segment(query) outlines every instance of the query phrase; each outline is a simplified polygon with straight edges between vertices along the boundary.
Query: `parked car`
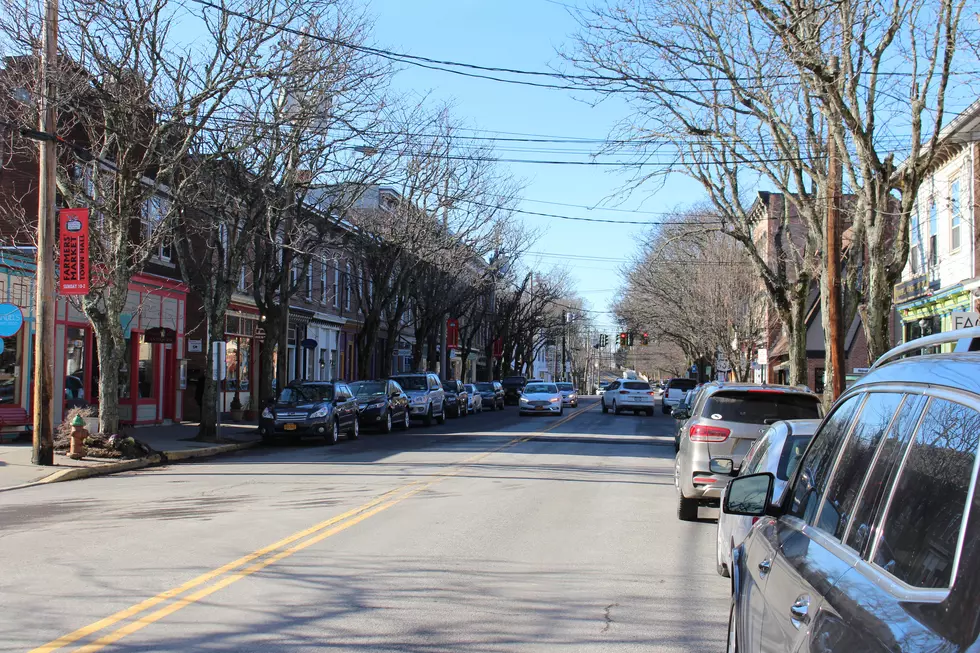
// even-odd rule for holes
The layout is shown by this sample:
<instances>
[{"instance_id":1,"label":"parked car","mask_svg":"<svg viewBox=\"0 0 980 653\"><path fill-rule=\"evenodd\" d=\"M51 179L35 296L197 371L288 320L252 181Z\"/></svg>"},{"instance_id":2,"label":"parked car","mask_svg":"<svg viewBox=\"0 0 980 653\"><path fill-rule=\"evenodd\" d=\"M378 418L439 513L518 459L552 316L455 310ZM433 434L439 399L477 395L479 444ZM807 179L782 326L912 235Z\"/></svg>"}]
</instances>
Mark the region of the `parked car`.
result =
<instances>
[{"instance_id":1,"label":"parked car","mask_svg":"<svg viewBox=\"0 0 980 653\"><path fill-rule=\"evenodd\" d=\"M578 407L578 394L572 383L564 382L557 382L557 386L562 396L563 404L567 405L573 408Z\"/></svg>"},{"instance_id":2,"label":"parked car","mask_svg":"<svg viewBox=\"0 0 980 653\"><path fill-rule=\"evenodd\" d=\"M717 506L723 489L731 478L731 472L740 467L750 447L773 423L784 420L820 418L822 411L820 397L808 391L790 386L711 382L704 385L698 395L680 437L680 445L675 461L675 483L678 493L678 517L683 520L697 520L699 505Z\"/></svg>"},{"instance_id":3,"label":"parked car","mask_svg":"<svg viewBox=\"0 0 980 653\"><path fill-rule=\"evenodd\" d=\"M671 414L676 421L676 426L674 439L675 449L675 454L679 451L681 434L684 430L686 422L690 417L691 412L694 403L702 385L698 385L693 389L685 394L683 402L672 410Z\"/></svg>"},{"instance_id":4,"label":"parked car","mask_svg":"<svg viewBox=\"0 0 980 653\"><path fill-rule=\"evenodd\" d=\"M519 401L519 411L520 415L531 414L563 414L563 404L561 395L556 384L544 382L530 382L525 387Z\"/></svg>"},{"instance_id":5,"label":"parked car","mask_svg":"<svg viewBox=\"0 0 980 653\"><path fill-rule=\"evenodd\" d=\"M391 377L403 390L409 396L411 416L416 419L422 419L425 426L430 426L436 419L440 425L445 422L445 393L438 377L431 373L415 373L411 374L403 374Z\"/></svg>"},{"instance_id":6,"label":"parked car","mask_svg":"<svg viewBox=\"0 0 980 653\"><path fill-rule=\"evenodd\" d=\"M727 514L761 518L732 556L732 599L729 622L728 650L749 653L763 650L879 653L897 651L980 651L980 494L976 494L978 442L980 431L980 327L931 335L900 345L880 358L837 402L814 436L793 478L781 494L776 493L774 474L766 472L739 477L730 483L723 508ZM951 343L957 343L952 353L921 353Z\"/></svg>"},{"instance_id":7,"label":"parked car","mask_svg":"<svg viewBox=\"0 0 980 653\"><path fill-rule=\"evenodd\" d=\"M695 380L686 378L672 378L667 381L664 387L661 400L661 405L663 414L669 414L672 409L682 401L686 393L693 389L698 385Z\"/></svg>"},{"instance_id":8,"label":"parked car","mask_svg":"<svg viewBox=\"0 0 980 653\"><path fill-rule=\"evenodd\" d=\"M607 389L611 382L605 381L600 381L598 388L597 393L600 397L605 393Z\"/></svg>"},{"instance_id":9,"label":"parked car","mask_svg":"<svg viewBox=\"0 0 980 653\"><path fill-rule=\"evenodd\" d=\"M478 413L483 411L483 399L482 395L476 388L475 384L464 384L464 390L466 391L467 399L467 411L470 413Z\"/></svg>"},{"instance_id":10,"label":"parked car","mask_svg":"<svg viewBox=\"0 0 980 653\"><path fill-rule=\"evenodd\" d=\"M298 382L284 387L276 400L264 408L260 418L259 431L263 441L270 442L282 437L297 439L307 436L325 436L329 444L335 444L343 432L353 439L359 438L358 404L349 387L343 382Z\"/></svg>"},{"instance_id":11,"label":"parked car","mask_svg":"<svg viewBox=\"0 0 980 653\"><path fill-rule=\"evenodd\" d=\"M804 452L821 421L813 419L776 422L754 443L746 455L737 475L744 476L767 471L775 476L774 494L780 496L800 461ZM732 550L742 542L758 518L732 515L721 513L718 522L716 549L716 569L721 576L729 577ZM720 501L724 502L725 490Z\"/></svg>"},{"instance_id":12,"label":"parked car","mask_svg":"<svg viewBox=\"0 0 980 653\"><path fill-rule=\"evenodd\" d=\"M491 410L503 410L505 405L504 392L502 385L498 381L475 383L476 390L482 397L482 406Z\"/></svg>"},{"instance_id":13,"label":"parked car","mask_svg":"<svg viewBox=\"0 0 980 653\"><path fill-rule=\"evenodd\" d=\"M468 413L468 395L462 382L454 379L442 379L441 382L444 388L446 409L449 415L455 417L465 417Z\"/></svg>"},{"instance_id":14,"label":"parked car","mask_svg":"<svg viewBox=\"0 0 980 653\"><path fill-rule=\"evenodd\" d=\"M618 415L622 411L632 411L637 415L642 411L651 417L654 413L653 392L649 383L645 381L624 379L615 381L609 385L600 400L602 413L606 413L611 410Z\"/></svg>"},{"instance_id":15,"label":"parked car","mask_svg":"<svg viewBox=\"0 0 980 653\"><path fill-rule=\"evenodd\" d=\"M513 404L518 405L521 394L528 381L526 377L522 376L510 376L503 379L501 383L504 390L505 404Z\"/></svg>"},{"instance_id":16,"label":"parked car","mask_svg":"<svg viewBox=\"0 0 980 653\"><path fill-rule=\"evenodd\" d=\"M390 433L395 425L408 430L410 426L411 418L409 406L409 398L397 382L390 380L355 381L348 385L358 401L360 423L364 427L370 427L378 429L386 433Z\"/></svg>"}]
</instances>

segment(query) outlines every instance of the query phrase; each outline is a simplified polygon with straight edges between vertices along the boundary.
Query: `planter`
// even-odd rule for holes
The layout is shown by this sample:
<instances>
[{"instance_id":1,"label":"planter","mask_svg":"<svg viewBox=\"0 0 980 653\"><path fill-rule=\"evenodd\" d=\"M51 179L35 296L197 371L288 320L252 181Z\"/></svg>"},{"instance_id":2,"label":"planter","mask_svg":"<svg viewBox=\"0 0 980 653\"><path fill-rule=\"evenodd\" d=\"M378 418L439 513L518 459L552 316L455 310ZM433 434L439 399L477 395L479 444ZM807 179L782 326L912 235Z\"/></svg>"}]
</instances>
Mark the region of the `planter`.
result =
<instances>
[{"instance_id":1,"label":"planter","mask_svg":"<svg viewBox=\"0 0 980 653\"><path fill-rule=\"evenodd\" d=\"M230 412L231 419L234 421L241 422L244 417L244 411L240 409L232 409Z\"/></svg>"}]
</instances>

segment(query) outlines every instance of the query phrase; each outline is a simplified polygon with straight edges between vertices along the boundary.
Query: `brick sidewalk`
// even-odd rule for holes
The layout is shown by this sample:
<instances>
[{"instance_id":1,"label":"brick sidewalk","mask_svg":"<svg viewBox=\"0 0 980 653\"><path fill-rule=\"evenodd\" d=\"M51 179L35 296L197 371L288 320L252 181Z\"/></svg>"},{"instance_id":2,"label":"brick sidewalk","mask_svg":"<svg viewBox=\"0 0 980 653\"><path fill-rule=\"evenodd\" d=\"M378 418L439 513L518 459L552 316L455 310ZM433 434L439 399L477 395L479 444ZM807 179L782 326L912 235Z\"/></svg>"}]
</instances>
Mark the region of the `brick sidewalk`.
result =
<instances>
[{"instance_id":1,"label":"brick sidewalk","mask_svg":"<svg viewBox=\"0 0 980 653\"><path fill-rule=\"evenodd\" d=\"M214 455L258 444L261 439L254 425L222 425L222 442L219 446L212 443L192 441L199 427L196 423L140 427L128 429L127 433L143 442L170 461ZM89 458L76 461L56 452L54 467L41 467L31 464L32 446L29 440L21 442L0 444L0 491L43 481L64 480L119 471L121 461ZM158 456L129 462L128 468L136 468L161 462L162 458Z\"/></svg>"}]
</instances>

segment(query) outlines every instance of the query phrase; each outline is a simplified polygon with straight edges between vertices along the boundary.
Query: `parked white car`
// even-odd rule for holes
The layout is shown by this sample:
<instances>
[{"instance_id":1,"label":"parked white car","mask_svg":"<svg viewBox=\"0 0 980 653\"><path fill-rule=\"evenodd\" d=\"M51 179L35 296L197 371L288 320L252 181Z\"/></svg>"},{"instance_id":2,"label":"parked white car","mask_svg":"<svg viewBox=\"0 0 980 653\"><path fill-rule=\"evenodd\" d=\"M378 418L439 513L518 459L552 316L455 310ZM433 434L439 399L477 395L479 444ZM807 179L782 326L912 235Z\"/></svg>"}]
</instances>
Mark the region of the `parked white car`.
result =
<instances>
[{"instance_id":1,"label":"parked white car","mask_svg":"<svg viewBox=\"0 0 980 653\"><path fill-rule=\"evenodd\" d=\"M563 405L562 396L555 383L535 382L529 382L525 387L519 401L519 411L520 415L536 413L563 415Z\"/></svg>"},{"instance_id":2,"label":"parked white car","mask_svg":"<svg viewBox=\"0 0 980 653\"><path fill-rule=\"evenodd\" d=\"M760 437L751 446L743 461L739 476L768 472L774 476L773 498L774 502L781 496L821 421L817 419L802 419L776 422ZM728 578L731 569L732 551L744 541L754 524L759 518L727 514L722 511L718 521L716 567L719 574ZM721 500L723 505L725 492L723 490Z\"/></svg>"},{"instance_id":3,"label":"parked white car","mask_svg":"<svg viewBox=\"0 0 980 653\"><path fill-rule=\"evenodd\" d=\"M697 381L687 378L672 378L667 381L661 396L661 405L663 414L669 414L672 409L683 402L688 392L692 390L698 385Z\"/></svg>"}]
</instances>

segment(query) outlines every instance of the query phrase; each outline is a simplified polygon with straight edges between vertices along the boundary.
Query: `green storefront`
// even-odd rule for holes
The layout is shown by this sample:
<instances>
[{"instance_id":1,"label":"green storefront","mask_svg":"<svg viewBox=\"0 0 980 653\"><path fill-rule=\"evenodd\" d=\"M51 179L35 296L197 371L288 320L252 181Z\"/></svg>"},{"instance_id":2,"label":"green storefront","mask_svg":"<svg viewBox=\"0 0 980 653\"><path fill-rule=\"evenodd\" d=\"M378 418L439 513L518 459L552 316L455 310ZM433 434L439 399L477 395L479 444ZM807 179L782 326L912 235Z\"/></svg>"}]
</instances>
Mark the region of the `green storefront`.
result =
<instances>
[{"instance_id":1,"label":"green storefront","mask_svg":"<svg viewBox=\"0 0 980 653\"><path fill-rule=\"evenodd\" d=\"M906 342L924 336L952 330L952 313L972 310L972 292L961 283L944 288L933 288L937 283L928 281L925 274L895 286L895 303L902 325L902 340ZM944 350L951 350L952 344L943 347Z\"/></svg>"}]
</instances>

